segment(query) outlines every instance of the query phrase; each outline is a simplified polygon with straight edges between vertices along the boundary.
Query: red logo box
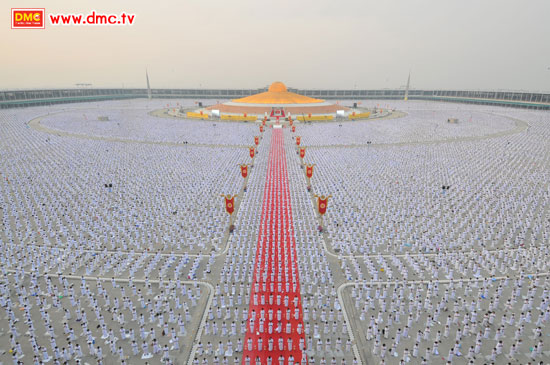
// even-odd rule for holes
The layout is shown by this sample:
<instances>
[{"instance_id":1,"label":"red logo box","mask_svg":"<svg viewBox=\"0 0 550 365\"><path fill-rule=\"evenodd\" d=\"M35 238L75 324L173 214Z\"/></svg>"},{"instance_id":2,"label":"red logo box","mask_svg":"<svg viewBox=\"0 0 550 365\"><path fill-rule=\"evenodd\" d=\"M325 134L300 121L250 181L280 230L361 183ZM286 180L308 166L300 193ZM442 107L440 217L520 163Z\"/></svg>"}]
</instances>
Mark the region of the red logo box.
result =
<instances>
[{"instance_id":1,"label":"red logo box","mask_svg":"<svg viewBox=\"0 0 550 365\"><path fill-rule=\"evenodd\" d=\"M45 29L45 8L12 8L11 10L12 18L11 29Z\"/></svg>"}]
</instances>

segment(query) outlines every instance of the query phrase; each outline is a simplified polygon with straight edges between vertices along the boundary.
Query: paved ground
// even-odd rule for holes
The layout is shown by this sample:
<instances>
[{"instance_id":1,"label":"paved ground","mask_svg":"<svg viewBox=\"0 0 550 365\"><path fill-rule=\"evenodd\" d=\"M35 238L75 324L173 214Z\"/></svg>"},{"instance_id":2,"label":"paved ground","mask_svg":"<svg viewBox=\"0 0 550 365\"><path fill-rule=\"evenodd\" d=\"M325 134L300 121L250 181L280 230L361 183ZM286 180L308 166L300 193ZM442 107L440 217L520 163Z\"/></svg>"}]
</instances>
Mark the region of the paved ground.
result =
<instances>
[{"instance_id":1,"label":"paved ground","mask_svg":"<svg viewBox=\"0 0 550 365\"><path fill-rule=\"evenodd\" d=\"M162 244L126 248L126 242L96 238L105 244L81 244L85 239L71 218L56 213L38 211L29 215L28 222L22 220L29 208L39 210L40 195L27 193L33 186L22 185L23 172L14 173L8 159L1 160L7 172L2 178L2 262L0 336L3 363L18 357L24 364L33 363L34 341L48 352L37 349L38 361L65 354L69 362L98 363L98 346L105 364L130 363L197 363L247 363L242 353L258 353L259 334L269 332L267 319L261 332L258 311L274 309L294 308L298 305L270 305L254 304L254 293L267 292L253 276L257 264L263 262L282 273L281 283L293 283L295 269L299 278L299 320L282 320L291 324L284 341L294 338L293 350L303 335L305 351L309 363L365 363L419 363L430 354L427 363L468 363L467 354L473 363L548 363L550 349L547 326L550 316L548 252L548 182L547 155L541 142L549 134L544 113L513 113L492 109L478 114L512 121L513 127L487 133L444 138L392 142L340 144L325 144L301 137L308 150L304 161L318 161L310 192L294 138L309 126L299 126L295 135L287 128L278 131L277 145L285 152L277 158L285 163L288 176L273 198L291 214L295 233L281 227L285 238L266 246L276 250L264 260L257 261L258 239L266 222L279 222L262 216L266 185L274 146L272 129L265 132L257 149L257 157L243 161L251 164L249 177L231 182L237 205L231 221L236 229L230 234L228 220L222 222L220 242L199 251ZM361 167L362 155L376 151L380 164L391 165L401 149L428 149L439 154L450 148L480 149L488 143L498 151L511 140L515 147L510 159L521 171L529 160L530 171L546 184L533 181L527 173L507 175L521 194L509 195L520 203L493 209L479 221L488 221L485 233L493 220L511 210L523 218L530 229L504 230L495 236L494 243L482 245L443 243L439 251L422 251L418 246L383 245L363 243L359 232L347 247L344 227L336 228L338 206L330 205L324 220L317 214L315 193L331 193L328 182L353 169L334 160L334 165L321 161L335 151L354 150L348 161ZM186 144L81 134L55 130L41 124L39 107L29 120L30 131L5 116L5 149L23 153L22 142L41 147L44 158L68 159L64 145L79 146L88 153L99 147L123 145L131 152L142 146L188 147L209 150L242 148L242 144ZM60 237L34 237L28 233L44 226L63 227ZM461 225L457 232L471 238L476 229ZM464 206L454 224L475 211ZM431 217L416 221L418 226L442 222ZM57 147L53 149L45 146L44 137L50 135ZM503 174L494 163L489 163L488 173ZM287 346L279 353L277 340L273 354L283 354L288 363ZM360 184L364 176L350 177L350 184ZM24 197L20 206L7 204L19 197ZM378 192L381 201L392 204L393 200ZM153 351L155 344L161 348L148 359L146 354ZM472 154L453 157L457 160L476 157ZM295 255L287 249L294 238ZM250 331L250 319L254 317L255 334ZM391 116L408 117L414 110ZM251 352L247 350L247 339L253 339ZM168 156L156 164L172 163ZM524 200L530 193L538 202ZM390 123L391 118L370 123ZM383 151L394 154L387 161ZM289 197L281 199L283 189ZM73 348L79 345L83 355Z\"/></svg>"}]
</instances>

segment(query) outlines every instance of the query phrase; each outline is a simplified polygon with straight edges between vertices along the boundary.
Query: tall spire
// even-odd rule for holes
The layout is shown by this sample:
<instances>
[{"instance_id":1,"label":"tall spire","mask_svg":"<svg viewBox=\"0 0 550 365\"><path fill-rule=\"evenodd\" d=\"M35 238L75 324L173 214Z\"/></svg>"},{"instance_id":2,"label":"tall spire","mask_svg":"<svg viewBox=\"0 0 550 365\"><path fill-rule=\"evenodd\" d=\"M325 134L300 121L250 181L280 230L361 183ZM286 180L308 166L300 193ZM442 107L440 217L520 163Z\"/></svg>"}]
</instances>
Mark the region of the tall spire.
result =
<instances>
[{"instance_id":1,"label":"tall spire","mask_svg":"<svg viewBox=\"0 0 550 365\"><path fill-rule=\"evenodd\" d=\"M148 99L152 99L152 95L150 86L148 74L147 69L146 70L146 75L147 89L147 93Z\"/></svg>"},{"instance_id":2,"label":"tall spire","mask_svg":"<svg viewBox=\"0 0 550 365\"><path fill-rule=\"evenodd\" d=\"M409 100L408 99L409 90L410 82L410 70L409 73L407 82L406 87L405 93L404 100L405 101Z\"/></svg>"}]
</instances>

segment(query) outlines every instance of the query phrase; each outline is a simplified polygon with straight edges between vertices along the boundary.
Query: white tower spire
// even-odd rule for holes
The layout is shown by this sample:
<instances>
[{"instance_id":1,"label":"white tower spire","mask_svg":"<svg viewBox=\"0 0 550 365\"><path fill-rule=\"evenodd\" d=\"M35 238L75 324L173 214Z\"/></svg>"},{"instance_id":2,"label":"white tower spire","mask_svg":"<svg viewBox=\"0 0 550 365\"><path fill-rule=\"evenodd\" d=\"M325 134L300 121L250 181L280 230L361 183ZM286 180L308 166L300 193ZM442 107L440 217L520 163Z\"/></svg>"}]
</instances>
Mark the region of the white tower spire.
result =
<instances>
[{"instance_id":1,"label":"white tower spire","mask_svg":"<svg viewBox=\"0 0 550 365\"><path fill-rule=\"evenodd\" d=\"M146 70L146 75L147 89L147 93L148 99L152 99L152 94L150 86L148 74L147 69Z\"/></svg>"},{"instance_id":2,"label":"white tower spire","mask_svg":"<svg viewBox=\"0 0 550 365\"><path fill-rule=\"evenodd\" d=\"M409 73L407 82L406 87L405 93L404 100L405 101L409 100L408 99L409 90L410 82L410 70Z\"/></svg>"}]
</instances>

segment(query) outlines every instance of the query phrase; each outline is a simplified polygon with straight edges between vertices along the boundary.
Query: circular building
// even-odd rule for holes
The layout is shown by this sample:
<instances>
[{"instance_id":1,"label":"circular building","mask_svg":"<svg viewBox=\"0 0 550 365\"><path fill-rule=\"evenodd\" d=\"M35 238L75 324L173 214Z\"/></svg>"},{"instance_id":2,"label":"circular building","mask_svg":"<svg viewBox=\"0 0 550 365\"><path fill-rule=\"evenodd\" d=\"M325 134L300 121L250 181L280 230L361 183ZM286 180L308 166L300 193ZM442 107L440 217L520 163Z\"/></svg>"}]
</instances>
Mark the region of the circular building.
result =
<instances>
[{"instance_id":1,"label":"circular building","mask_svg":"<svg viewBox=\"0 0 550 365\"><path fill-rule=\"evenodd\" d=\"M223 113L258 115L278 116L297 115L303 114L308 115L318 115L335 114L337 110L347 110L348 108L320 99L316 99L288 91L284 83L276 81L269 86L268 91L208 107L209 110L218 110Z\"/></svg>"}]
</instances>

